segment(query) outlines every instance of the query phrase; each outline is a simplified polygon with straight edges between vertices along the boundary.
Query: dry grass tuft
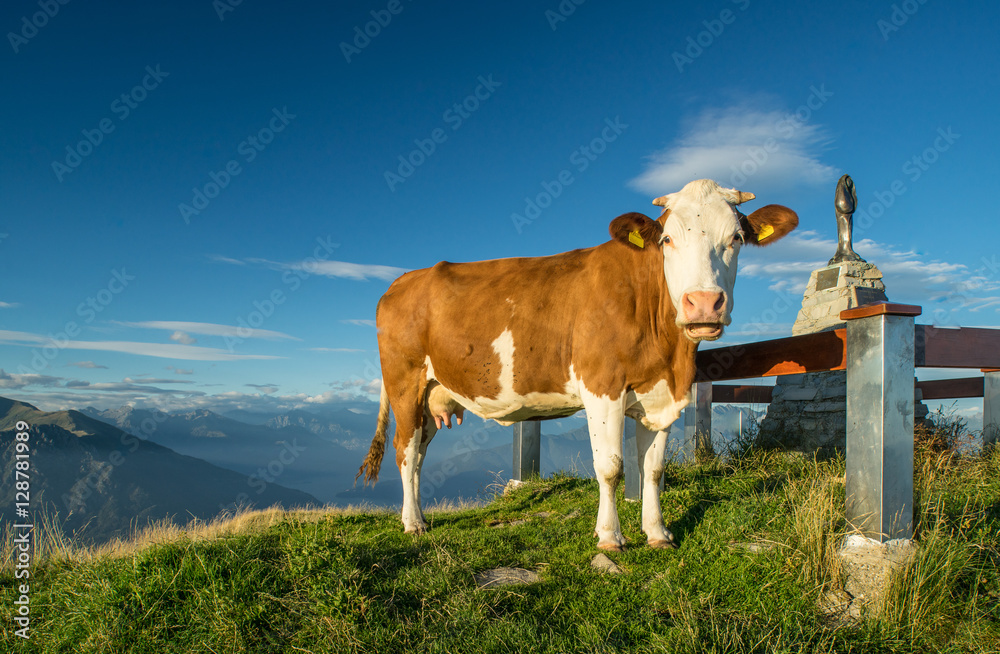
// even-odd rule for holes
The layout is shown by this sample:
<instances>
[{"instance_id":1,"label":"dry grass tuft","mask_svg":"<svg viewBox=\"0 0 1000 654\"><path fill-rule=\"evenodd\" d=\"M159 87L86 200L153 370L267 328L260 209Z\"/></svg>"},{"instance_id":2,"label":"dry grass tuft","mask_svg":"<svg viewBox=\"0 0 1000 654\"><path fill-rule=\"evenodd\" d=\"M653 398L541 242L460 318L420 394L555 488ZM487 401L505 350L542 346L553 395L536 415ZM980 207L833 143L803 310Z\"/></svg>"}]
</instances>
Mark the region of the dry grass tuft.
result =
<instances>
[{"instance_id":1,"label":"dry grass tuft","mask_svg":"<svg viewBox=\"0 0 1000 654\"><path fill-rule=\"evenodd\" d=\"M787 495L791 517L791 540L788 544L801 559L801 579L813 585L818 589L842 588L841 562L838 552L840 545L848 530L843 514L844 498L843 478L837 469L837 462L814 462L815 469L813 473L790 483Z\"/></svg>"},{"instance_id":2,"label":"dry grass tuft","mask_svg":"<svg viewBox=\"0 0 1000 654\"><path fill-rule=\"evenodd\" d=\"M64 532L58 514L43 513L36 518L33 539L32 566L38 566L44 563L73 562L77 563L101 559L128 557L147 547L175 543L181 541L199 541L249 533L256 533L285 521L316 522L332 516L385 513L390 509L364 505L346 507L296 508L286 510L277 506L258 510L241 509L234 514L223 514L208 521L195 519L185 524L178 524L169 518L154 522L133 531L130 535L97 545L81 544ZM0 539L0 573L12 573L16 552L14 542L15 532L8 525ZM444 511L456 511L467 507L463 504L453 503L433 510Z\"/></svg>"}]
</instances>

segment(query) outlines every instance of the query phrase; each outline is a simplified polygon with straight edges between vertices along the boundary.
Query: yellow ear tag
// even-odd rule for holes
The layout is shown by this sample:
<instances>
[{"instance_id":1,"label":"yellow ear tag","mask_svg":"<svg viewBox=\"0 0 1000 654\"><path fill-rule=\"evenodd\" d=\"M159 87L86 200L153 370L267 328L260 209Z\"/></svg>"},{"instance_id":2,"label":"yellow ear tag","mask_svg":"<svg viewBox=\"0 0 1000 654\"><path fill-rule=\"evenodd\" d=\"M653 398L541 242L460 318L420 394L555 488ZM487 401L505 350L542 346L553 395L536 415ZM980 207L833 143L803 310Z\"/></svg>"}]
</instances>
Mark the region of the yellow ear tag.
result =
<instances>
[{"instance_id":1,"label":"yellow ear tag","mask_svg":"<svg viewBox=\"0 0 1000 654\"><path fill-rule=\"evenodd\" d=\"M769 225L763 226L758 234L757 240L759 242L772 235L775 231L773 227Z\"/></svg>"},{"instance_id":2,"label":"yellow ear tag","mask_svg":"<svg viewBox=\"0 0 1000 654\"><path fill-rule=\"evenodd\" d=\"M638 230L634 230L629 233L629 241L635 245L640 248L644 248L644 240L641 236Z\"/></svg>"}]
</instances>

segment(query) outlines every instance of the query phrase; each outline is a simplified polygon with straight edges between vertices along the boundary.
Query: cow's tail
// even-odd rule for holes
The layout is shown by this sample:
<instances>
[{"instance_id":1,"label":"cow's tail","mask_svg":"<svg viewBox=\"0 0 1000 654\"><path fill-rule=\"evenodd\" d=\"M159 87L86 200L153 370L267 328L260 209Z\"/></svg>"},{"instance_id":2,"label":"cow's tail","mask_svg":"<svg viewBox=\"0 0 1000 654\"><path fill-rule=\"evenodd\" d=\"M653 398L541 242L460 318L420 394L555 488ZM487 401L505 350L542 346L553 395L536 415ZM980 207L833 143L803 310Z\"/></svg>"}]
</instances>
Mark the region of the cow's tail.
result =
<instances>
[{"instance_id":1,"label":"cow's tail","mask_svg":"<svg viewBox=\"0 0 1000 654\"><path fill-rule=\"evenodd\" d=\"M368 453L357 473L355 483L361 476L365 475L364 484L376 483L384 454L388 427L390 406L384 380L381 386L379 411L377 421L376 431Z\"/></svg>"}]
</instances>

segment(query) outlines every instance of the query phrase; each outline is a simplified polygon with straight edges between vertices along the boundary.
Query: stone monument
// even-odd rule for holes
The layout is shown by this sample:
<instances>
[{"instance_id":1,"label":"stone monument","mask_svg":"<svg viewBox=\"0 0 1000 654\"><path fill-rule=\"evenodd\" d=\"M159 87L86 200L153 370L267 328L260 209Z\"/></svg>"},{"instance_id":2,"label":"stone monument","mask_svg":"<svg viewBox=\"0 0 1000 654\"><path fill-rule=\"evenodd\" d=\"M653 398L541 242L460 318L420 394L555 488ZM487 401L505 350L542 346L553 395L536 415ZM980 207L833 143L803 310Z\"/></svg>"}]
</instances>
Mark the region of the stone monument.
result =
<instances>
[{"instance_id":1,"label":"stone monument","mask_svg":"<svg viewBox=\"0 0 1000 654\"><path fill-rule=\"evenodd\" d=\"M761 423L756 444L765 447L780 447L808 452L818 451L825 454L846 449L846 371L830 371L778 377L766 416ZM812 271L793 330L793 336L837 329L846 324L839 317L841 311L870 303L887 300L881 272L875 265L867 262L853 250L852 217L857 205L856 191L851 176L843 175L838 182L834 202L838 231L838 249L826 267ZM914 416L918 420L926 415L927 409L918 399Z\"/></svg>"}]
</instances>

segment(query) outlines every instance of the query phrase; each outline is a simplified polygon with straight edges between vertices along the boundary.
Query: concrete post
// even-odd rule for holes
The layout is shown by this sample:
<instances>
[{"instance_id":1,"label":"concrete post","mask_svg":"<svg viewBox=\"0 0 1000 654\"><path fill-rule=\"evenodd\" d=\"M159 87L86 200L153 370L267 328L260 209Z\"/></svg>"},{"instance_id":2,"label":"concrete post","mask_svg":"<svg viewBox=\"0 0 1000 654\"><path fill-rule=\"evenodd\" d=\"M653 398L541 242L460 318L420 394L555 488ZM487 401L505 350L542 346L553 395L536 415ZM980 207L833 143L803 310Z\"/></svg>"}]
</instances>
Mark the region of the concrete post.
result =
<instances>
[{"instance_id":1,"label":"concrete post","mask_svg":"<svg viewBox=\"0 0 1000 654\"><path fill-rule=\"evenodd\" d=\"M851 309L841 313L841 318L847 321L847 333L846 516L849 525L859 529L867 537L883 542L890 539L912 537L913 513L914 316L920 314L920 308L907 305L880 304Z\"/></svg>"},{"instance_id":2,"label":"concrete post","mask_svg":"<svg viewBox=\"0 0 1000 654\"><path fill-rule=\"evenodd\" d=\"M987 451L1000 445L1000 370L984 370L984 389L983 450Z\"/></svg>"},{"instance_id":3,"label":"concrete post","mask_svg":"<svg viewBox=\"0 0 1000 654\"><path fill-rule=\"evenodd\" d=\"M689 397L690 401L685 410L685 431L682 452L683 459L688 462L695 461L697 450L711 445L712 416L712 382L700 382L692 384Z\"/></svg>"},{"instance_id":4,"label":"concrete post","mask_svg":"<svg viewBox=\"0 0 1000 654\"><path fill-rule=\"evenodd\" d=\"M624 462L624 495L626 499L641 500L641 495L642 482L639 472L638 449L636 437L635 421L631 419L626 419L623 432L623 451L622 455Z\"/></svg>"},{"instance_id":5,"label":"concrete post","mask_svg":"<svg viewBox=\"0 0 1000 654\"><path fill-rule=\"evenodd\" d=\"M540 474L540 421L523 421L513 424L513 466L512 479L523 481Z\"/></svg>"}]
</instances>

